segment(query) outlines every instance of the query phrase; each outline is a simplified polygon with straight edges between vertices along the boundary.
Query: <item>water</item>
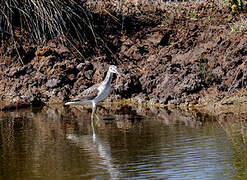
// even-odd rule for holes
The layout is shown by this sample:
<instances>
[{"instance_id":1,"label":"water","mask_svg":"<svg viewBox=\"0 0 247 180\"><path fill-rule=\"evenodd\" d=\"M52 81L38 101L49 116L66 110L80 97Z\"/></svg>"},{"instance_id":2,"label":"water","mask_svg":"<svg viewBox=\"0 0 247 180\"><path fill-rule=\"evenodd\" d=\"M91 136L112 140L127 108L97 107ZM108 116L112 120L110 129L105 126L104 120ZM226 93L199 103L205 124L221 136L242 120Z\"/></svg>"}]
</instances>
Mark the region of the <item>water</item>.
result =
<instances>
[{"instance_id":1,"label":"water","mask_svg":"<svg viewBox=\"0 0 247 180\"><path fill-rule=\"evenodd\" d=\"M152 116L144 118L134 113L130 114L120 113L101 116L104 120L100 121L96 129L96 137L92 137L92 131L90 125L90 114L86 111L80 113L71 112L61 109L47 109L42 111L26 110L27 111L2 113L0 115L0 179L172 179L230 179L234 176L233 157L233 147L229 138L219 124L215 122L197 121L192 121L190 117L176 112L168 112L158 117Z\"/></svg>"}]
</instances>

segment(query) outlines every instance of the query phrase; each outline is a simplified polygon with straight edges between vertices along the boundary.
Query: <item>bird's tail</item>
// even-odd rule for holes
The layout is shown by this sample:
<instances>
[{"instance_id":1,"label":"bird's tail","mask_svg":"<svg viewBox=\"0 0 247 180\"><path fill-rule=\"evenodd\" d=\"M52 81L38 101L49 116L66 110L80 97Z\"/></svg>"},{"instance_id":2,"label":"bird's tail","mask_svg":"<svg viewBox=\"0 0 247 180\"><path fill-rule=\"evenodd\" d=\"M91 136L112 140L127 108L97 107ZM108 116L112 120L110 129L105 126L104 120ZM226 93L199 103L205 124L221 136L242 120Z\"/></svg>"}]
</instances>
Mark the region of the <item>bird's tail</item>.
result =
<instances>
[{"instance_id":1,"label":"bird's tail","mask_svg":"<svg viewBox=\"0 0 247 180\"><path fill-rule=\"evenodd\" d=\"M65 105L79 104L87 103L91 103L91 100L71 100L73 101L66 102Z\"/></svg>"}]
</instances>

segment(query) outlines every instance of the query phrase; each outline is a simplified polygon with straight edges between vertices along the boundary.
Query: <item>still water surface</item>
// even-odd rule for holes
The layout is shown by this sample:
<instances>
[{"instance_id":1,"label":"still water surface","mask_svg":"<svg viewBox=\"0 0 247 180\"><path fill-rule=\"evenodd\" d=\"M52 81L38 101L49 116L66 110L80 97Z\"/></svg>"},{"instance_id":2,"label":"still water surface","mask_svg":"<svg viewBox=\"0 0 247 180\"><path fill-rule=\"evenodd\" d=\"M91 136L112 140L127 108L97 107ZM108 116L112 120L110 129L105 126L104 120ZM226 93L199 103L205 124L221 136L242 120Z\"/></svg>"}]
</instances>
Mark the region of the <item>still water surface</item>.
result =
<instances>
[{"instance_id":1,"label":"still water surface","mask_svg":"<svg viewBox=\"0 0 247 180\"><path fill-rule=\"evenodd\" d=\"M200 125L193 126L180 121L175 121L168 123L161 119L153 117L151 118L135 117L130 114L122 116L118 118L109 115L103 117L104 120L100 121L96 130L96 137L93 138L90 126L90 113L85 113L79 118L75 118L65 112L45 112L28 110L21 112L10 112L0 114L0 179L172 179L230 179L234 173L232 165L232 156L233 152L231 142L219 125L213 122L207 122Z\"/></svg>"}]
</instances>

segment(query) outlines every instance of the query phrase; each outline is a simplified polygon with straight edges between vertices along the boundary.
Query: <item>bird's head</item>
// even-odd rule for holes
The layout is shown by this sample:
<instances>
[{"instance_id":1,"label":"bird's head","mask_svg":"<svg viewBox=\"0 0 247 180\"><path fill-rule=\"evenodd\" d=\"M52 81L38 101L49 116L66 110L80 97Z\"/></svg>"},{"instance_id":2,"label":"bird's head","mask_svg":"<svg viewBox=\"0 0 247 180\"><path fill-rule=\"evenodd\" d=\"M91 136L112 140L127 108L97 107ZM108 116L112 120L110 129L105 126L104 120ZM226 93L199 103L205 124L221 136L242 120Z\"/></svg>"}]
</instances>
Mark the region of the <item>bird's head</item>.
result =
<instances>
[{"instance_id":1,"label":"bird's head","mask_svg":"<svg viewBox=\"0 0 247 180\"><path fill-rule=\"evenodd\" d=\"M114 65L110 65L109 68L109 72L118 74L120 77L120 73L118 71L116 66Z\"/></svg>"}]
</instances>

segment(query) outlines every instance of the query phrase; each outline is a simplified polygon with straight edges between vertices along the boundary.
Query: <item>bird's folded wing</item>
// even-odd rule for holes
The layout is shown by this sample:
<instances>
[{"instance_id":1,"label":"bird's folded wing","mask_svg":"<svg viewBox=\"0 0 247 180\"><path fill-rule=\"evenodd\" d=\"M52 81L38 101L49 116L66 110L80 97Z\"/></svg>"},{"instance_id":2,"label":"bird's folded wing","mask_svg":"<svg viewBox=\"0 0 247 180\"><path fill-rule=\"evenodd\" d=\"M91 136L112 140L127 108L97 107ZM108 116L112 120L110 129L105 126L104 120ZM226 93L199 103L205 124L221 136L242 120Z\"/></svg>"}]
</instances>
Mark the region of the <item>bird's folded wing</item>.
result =
<instances>
[{"instance_id":1,"label":"bird's folded wing","mask_svg":"<svg viewBox=\"0 0 247 180\"><path fill-rule=\"evenodd\" d=\"M96 84L89 88L85 90L80 94L78 95L76 99L92 100L93 99L97 96L99 91L98 90L99 85L100 87L100 83L99 83L97 84Z\"/></svg>"}]
</instances>

